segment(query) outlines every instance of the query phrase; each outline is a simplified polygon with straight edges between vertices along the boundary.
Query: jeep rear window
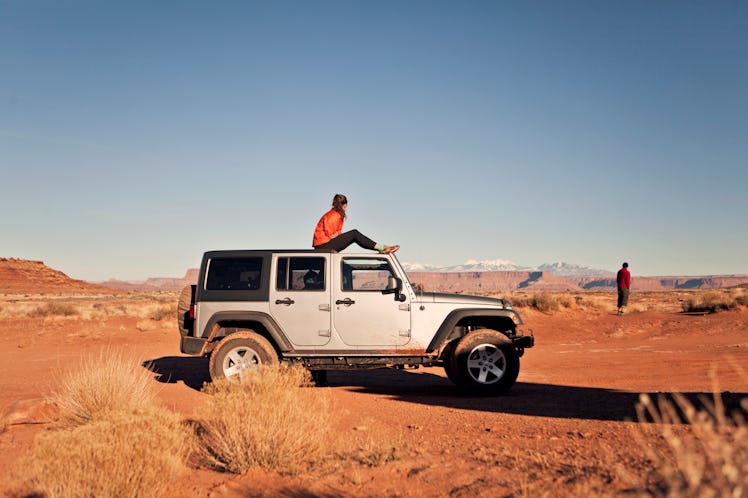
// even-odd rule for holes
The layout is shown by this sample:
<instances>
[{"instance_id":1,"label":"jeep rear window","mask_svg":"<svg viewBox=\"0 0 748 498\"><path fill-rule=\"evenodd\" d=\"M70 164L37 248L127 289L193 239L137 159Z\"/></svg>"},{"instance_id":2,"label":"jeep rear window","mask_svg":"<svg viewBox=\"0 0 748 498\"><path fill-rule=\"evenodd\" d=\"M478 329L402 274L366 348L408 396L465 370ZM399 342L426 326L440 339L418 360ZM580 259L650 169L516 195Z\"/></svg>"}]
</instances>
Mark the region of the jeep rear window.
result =
<instances>
[{"instance_id":1,"label":"jeep rear window","mask_svg":"<svg viewBox=\"0 0 748 498\"><path fill-rule=\"evenodd\" d=\"M206 282L206 290L255 290L260 288L262 265L263 259L260 257L249 257L247 258L213 258L209 263L208 272Z\"/></svg>"}]
</instances>

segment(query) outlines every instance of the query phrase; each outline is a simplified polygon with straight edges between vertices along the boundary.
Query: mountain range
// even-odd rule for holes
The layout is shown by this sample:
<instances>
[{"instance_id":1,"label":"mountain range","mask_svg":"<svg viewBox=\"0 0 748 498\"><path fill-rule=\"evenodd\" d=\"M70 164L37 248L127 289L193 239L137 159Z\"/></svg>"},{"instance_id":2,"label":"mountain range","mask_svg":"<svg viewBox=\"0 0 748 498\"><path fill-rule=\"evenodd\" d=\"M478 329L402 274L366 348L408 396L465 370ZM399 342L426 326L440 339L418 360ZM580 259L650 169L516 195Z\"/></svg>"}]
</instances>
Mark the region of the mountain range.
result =
<instances>
[{"instance_id":1,"label":"mountain range","mask_svg":"<svg viewBox=\"0 0 748 498\"><path fill-rule=\"evenodd\" d=\"M443 273L508 271L519 272L547 272L559 277L576 277L589 276L608 277L614 275L614 272L562 262L548 263L533 267L520 265L512 261L503 259L483 260L470 260L460 265L446 266L440 266L416 263L402 263L407 272L424 272Z\"/></svg>"},{"instance_id":2,"label":"mountain range","mask_svg":"<svg viewBox=\"0 0 748 498\"><path fill-rule=\"evenodd\" d=\"M478 261L470 260L461 265L442 267L431 265L404 264L410 280L425 290L445 292L474 292L485 293L512 290L547 291L615 290L615 277L613 273L582 266L560 263L546 264L530 268L505 260ZM0 293L93 293L131 291L179 291L183 286L197 283L198 269L188 269L182 277L166 278L150 278L145 281L127 282L116 280L94 283L72 279L60 271L46 266L43 262L9 258L0 258ZM748 275L715 275L707 276L634 277L632 286L637 290L708 289L742 286L748 286Z\"/></svg>"}]
</instances>

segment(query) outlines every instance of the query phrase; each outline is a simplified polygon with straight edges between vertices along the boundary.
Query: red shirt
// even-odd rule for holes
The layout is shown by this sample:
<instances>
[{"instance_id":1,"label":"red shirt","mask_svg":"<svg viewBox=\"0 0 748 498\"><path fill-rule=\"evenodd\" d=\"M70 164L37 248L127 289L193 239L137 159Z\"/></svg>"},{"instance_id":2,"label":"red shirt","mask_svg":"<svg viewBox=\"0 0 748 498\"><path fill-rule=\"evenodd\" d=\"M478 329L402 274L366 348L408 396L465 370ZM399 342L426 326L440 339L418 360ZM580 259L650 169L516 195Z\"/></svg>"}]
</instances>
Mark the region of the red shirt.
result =
<instances>
[{"instance_id":1,"label":"red shirt","mask_svg":"<svg viewBox=\"0 0 748 498\"><path fill-rule=\"evenodd\" d=\"M343 226L344 220L343 216L333 208L331 209L321 217L315 229L313 239L313 248L327 242L333 238L341 234Z\"/></svg>"},{"instance_id":2,"label":"red shirt","mask_svg":"<svg viewBox=\"0 0 748 498\"><path fill-rule=\"evenodd\" d=\"M630 273L627 268L621 268L617 274L617 288L630 289L631 277Z\"/></svg>"}]
</instances>

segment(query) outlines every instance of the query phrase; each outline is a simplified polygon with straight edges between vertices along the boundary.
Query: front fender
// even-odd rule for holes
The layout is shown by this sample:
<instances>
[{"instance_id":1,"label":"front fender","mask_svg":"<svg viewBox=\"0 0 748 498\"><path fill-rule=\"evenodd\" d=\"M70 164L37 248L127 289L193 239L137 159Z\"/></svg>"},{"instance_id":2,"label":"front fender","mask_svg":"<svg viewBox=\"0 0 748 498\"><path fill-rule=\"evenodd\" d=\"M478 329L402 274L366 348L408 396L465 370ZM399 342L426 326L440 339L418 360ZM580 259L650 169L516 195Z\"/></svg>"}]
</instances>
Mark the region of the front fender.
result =
<instances>
[{"instance_id":1,"label":"front fender","mask_svg":"<svg viewBox=\"0 0 748 498\"><path fill-rule=\"evenodd\" d=\"M449 313L437 331L427 349L427 353L435 352L445 344L450 335L459 322L466 322L467 325L476 324L484 324L489 328L493 328L500 332L510 329L514 329L518 325L523 323L518 313L511 310L483 309L458 309ZM500 326L492 325L499 322Z\"/></svg>"}]
</instances>

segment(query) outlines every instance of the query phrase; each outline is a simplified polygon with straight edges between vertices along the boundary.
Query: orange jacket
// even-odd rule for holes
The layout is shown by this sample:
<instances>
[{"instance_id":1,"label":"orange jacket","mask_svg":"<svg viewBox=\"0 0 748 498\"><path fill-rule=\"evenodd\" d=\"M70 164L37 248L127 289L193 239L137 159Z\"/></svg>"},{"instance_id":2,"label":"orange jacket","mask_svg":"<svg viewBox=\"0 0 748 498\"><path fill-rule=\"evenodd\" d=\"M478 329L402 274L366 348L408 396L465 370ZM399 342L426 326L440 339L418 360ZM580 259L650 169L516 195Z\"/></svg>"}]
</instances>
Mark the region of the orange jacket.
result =
<instances>
[{"instance_id":1,"label":"orange jacket","mask_svg":"<svg viewBox=\"0 0 748 498\"><path fill-rule=\"evenodd\" d=\"M331 209L321 217L314 231L313 244L313 248L327 242L333 238L341 234L344 222L344 219L334 208Z\"/></svg>"}]
</instances>

